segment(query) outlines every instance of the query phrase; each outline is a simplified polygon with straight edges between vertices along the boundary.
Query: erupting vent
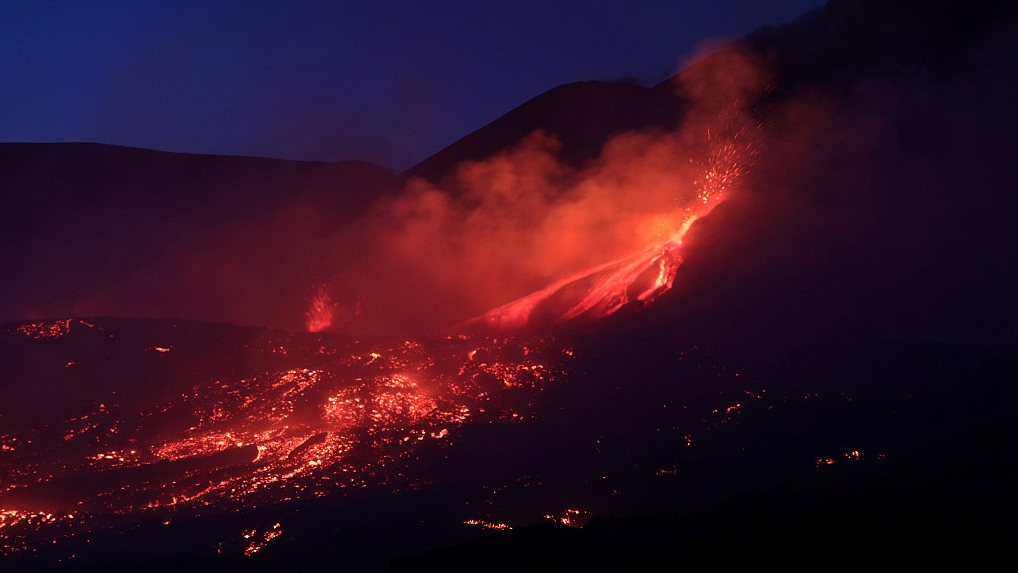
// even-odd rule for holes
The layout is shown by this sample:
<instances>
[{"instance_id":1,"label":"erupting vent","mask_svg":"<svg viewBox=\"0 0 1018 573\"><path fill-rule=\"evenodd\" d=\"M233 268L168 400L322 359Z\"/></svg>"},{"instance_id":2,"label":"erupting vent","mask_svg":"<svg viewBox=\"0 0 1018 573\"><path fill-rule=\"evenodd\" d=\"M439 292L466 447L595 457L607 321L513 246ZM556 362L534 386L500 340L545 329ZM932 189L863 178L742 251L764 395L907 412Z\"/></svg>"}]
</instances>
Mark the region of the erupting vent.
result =
<instances>
[{"instance_id":1,"label":"erupting vent","mask_svg":"<svg viewBox=\"0 0 1018 573\"><path fill-rule=\"evenodd\" d=\"M696 192L696 202L680 210L678 228L670 229L666 239L630 256L588 269L532 294L497 308L464 323L465 329L480 328L485 330L510 331L595 321L608 316L627 306L641 307L652 302L670 289L682 260L680 253L683 238L697 220L707 215L726 198L729 191L746 171L756 155L755 143L750 131L739 123L737 110L733 109L716 120L718 128L706 128L704 139L698 143L704 149L689 161L695 165L698 176L693 182Z\"/></svg>"}]
</instances>

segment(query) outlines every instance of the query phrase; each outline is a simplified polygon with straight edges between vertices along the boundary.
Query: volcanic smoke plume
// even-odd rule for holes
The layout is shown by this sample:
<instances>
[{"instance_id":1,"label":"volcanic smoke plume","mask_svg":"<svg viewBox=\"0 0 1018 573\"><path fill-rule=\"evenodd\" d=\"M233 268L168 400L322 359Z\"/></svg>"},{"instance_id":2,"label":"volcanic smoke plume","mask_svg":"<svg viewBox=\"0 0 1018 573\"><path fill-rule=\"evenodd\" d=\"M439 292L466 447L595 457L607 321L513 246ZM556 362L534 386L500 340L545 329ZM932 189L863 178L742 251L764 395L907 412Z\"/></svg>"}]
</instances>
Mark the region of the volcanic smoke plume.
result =
<instances>
[{"instance_id":1,"label":"volcanic smoke plume","mask_svg":"<svg viewBox=\"0 0 1018 573\"><path fill-rule=\"evenodd\" d=\"M605 316L630 303L648 303L668 289L681 260L680 241L695 220L706 215L733 191L753 160L758 126L746 109L764 92L767 76L758 60L737 49L727 49L683 74L676 90L689 101L679 130L622 133L607 142L598 158L577 169L558 159L560 146L554 134L538 131L488 160L460 164L451 176L437 183L412 178L402 195L382 201L370 215L336 239L336 262L343 271L332 283L338 301L363 294L363 315L344 327L356 331L436 330L499 307L468 325L510 329L562 323ZM504 306L510 301L533 292L525 301Z\"/></svg>"}]
</instances>

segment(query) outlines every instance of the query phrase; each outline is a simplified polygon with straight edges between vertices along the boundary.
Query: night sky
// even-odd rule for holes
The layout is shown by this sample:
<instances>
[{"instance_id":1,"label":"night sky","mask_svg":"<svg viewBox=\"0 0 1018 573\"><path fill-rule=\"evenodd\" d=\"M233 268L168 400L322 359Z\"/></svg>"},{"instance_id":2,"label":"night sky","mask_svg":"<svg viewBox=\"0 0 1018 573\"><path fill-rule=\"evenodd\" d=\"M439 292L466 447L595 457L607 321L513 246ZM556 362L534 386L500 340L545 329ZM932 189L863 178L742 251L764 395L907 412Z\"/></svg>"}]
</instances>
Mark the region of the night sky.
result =
<instances>
[{"instance_id":1,"label":"night sky","mask_svg":"<svg viewBox=\"0 0 1018 573\"><path fill-rule=\"evenodd\" d=\"M674 74L699 46L719 45L764 24L779 25L823 4L822 0L784 0L767 3L743 0L569 2L565 0L500 2L387 0L366 2L242 2L204 1L85 2L81 1L4 2L0 10L0 141L48 142L87 141L190 153L249 155L308 160L365 159L396 170L403 170L546 90L573 81L630 79L649 87Z\"/></svg>"}]
</instances>

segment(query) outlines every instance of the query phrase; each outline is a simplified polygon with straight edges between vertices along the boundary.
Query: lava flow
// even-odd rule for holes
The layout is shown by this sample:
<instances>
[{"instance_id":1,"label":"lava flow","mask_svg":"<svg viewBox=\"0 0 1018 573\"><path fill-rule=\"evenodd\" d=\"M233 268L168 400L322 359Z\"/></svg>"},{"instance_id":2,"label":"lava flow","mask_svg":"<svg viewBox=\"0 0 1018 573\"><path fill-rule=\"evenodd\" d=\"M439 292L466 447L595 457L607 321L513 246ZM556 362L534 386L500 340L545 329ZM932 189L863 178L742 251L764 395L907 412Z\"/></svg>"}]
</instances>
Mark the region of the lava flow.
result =
<instances>
[{"instance_id":1,"label":"lava flow","mask_svg":"<svg viewBox=\"0 0 1018 573\"><path fill-rule=\"evenodd\" d=\"M130 397L132 380L163 371L175 372L196 360L176 324L162 330L155 345L108 318L91 322L69 319L18 325L2 334L8 344L27 354L51 353L76 357L54 375L40 374L52 388L104 372L102 364L108 354L135 368L97 403L64 420L25 426L0 435L0 555L37 550L40 546L108 527L185 515L205 515L320 497L347 489L381 486L393 491L415 487L416 478L407 468L422 443L445 449L456 439L464 423L516 423L530 416L532 399L561 374L570 353L547 338L513 338L447 337L428 341L373 344L340 337L278 334L243 344L243 361L258 364L243 376L221 377L180 388L176 398L156 404Z\"/></svg>"}]
</instances>

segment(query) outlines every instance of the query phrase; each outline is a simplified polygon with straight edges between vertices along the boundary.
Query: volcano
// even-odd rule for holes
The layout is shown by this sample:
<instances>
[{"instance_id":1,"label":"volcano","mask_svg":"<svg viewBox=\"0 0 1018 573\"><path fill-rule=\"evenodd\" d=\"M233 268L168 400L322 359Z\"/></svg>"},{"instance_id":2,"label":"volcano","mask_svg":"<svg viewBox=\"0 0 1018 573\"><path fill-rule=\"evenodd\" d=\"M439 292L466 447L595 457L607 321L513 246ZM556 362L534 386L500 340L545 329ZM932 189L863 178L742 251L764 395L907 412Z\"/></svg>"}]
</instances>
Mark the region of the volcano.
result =
<instances>
[{"instance_id":1,"label":"volcano","mask_svg":"<svg viewBox=\"0 0 1018 573\"><path fill-rule=\"evenodd\" d=\"M90 144L0 144L4 278L0 335L0 566L11 571L313 571L608 570L778 562L809 566L887 559L977 565L1004 557L1014 533L1015 408L1016 238L1016 11L1011 3L836 0L784 27L760 29L654 88L603 82L570 83L538 97L400 175L363 163L308 163L171 154Z\"/></svg>"}]
</instances>

